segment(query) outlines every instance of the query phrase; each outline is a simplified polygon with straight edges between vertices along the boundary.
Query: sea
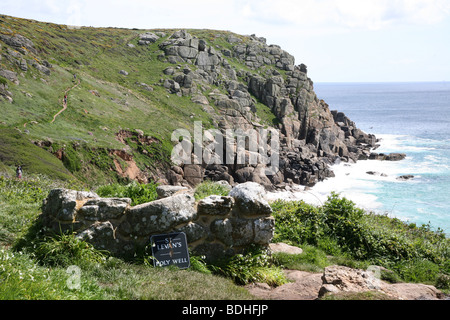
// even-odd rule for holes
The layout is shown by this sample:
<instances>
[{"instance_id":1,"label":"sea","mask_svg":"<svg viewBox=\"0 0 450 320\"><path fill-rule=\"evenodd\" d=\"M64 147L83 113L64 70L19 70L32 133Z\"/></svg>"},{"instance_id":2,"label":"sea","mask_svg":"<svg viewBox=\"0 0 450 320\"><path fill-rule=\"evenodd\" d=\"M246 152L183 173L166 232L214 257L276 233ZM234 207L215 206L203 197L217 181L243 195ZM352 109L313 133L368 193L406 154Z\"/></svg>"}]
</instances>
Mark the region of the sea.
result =
<instances>
[{"instance_id":1,"label":"sea","mask_svg":"<svg viewBox=\"0 0 450 320\"><path fill-rule=\"evenodd\" d=\"M414 223L418 226L427 225L433 230L443 231L446 235L450 235L450 82L409 82L407 83L314 83L314 90L318 98L324 100L329 106L330 110L337 110L345 113L360 129L377 137L379 146L374 152L385 153L397 152L406 154L406 159L399 161L361 160L353 164L341 162L332 166L335 176L317 184L309 190L298 195L299 199L307 193L306 201L322 205L333 190L337 192L365 210L397 218L408 223ZM413 175L412 179L405 180L398 179L403 175Z\"/></svg>"}]
</instances>

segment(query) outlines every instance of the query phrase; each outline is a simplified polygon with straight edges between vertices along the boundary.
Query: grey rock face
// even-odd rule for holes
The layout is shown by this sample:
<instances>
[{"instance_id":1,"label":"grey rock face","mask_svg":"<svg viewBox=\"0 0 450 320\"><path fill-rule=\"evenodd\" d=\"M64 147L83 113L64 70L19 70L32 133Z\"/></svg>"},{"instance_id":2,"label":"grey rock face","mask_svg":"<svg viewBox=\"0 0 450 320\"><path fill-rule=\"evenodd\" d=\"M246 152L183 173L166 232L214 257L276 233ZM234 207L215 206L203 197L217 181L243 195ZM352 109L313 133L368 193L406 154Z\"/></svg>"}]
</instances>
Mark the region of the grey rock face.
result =
<instances>
[{"instance_id":1,"label":"grey rock face","mask_svg":"<svg viewBox=\"0 0 450 320\"><path fill-rule=\"evenodd\" d=\"M195 200L193 196L188 194L181 194L136 206L129 209L126 219L120 226L121 233L127 234L128 232L130 237L139 237L148 236L157 232L163 233L168 231L179 224L194 220L196 213L194 206Z\"/></svg>"},{"instance_id":2,"label":"grey rock face","mask_svg":"<svg viewBox=\"0 0 450 320\"><path fill-rule=\"evenodd\" d=\"M269 215L272 213L272 209L268 203L263 197L265 190L261 185L254 182L247 182L238 185L231 190L230 196L234 198L236 203L236 206L241 213L247 215Z\"/></svg>"},{"instance_id":3,"label":"grey rock face","mask_svg":"<svg viewBox=\"0 0 450 320\"><path fill-rule=\"evenodd\" d=\"M212 195L203 199L198 202L198 212L200 215L225 216L229 214L234 204L234 200L233 197L225 196Z\"/></svg>"},{"instance_id":4,"label":"grey rock face","mask_svg":"<svg viewBox=\"0 0 450 320\"><path fill-rule=\"evenodd\" d=\"M156 42L160 37L154 33L148 32L139 35L139 39L138 44L141 45L147 45Z\"/></svg>"},{"instance_id":5,"label":"grey rock face","mask_svg":"<svg viewBox=\"0 0 450 320\"><path fill-rule=\"evenodd\" d=\"M91 220L95 221L102 220L117 219L121 218L121 216L125 214L125 210L130 206L131 199L127 198L100 198L96 199L88 200L79 210L86 220Z\"/></svg>"},{"instance_id":6,"label":"grey rock face","mask_svg":"<svg viewBox=\"0 0 450 320\"><path fill-rule=\"evenodd\" d=\"M17 84L19 81L17 75L17 73L10 70L2 69L0 69L0 76L1 76Z\"/></svg>"},{"instance_id":7,"label":"grey rock face","mask_svg":"<svg viewBox=\"0 0 450 320\"><path fill-rule=\"evenodd\" d=\"M208 99L194 100L207 106L210 102L220 112L213 115L216 127L223 132L227 129L237 129L248 130L269 125L280 131L279 170L275 175L267 176L262 168L232 164L227 165L227 171L221 174L206 168L205 176L214 180L221 179L240 182L252 181L263 185L269 189L291 183L309 186L335 175L329 167L336 161L354 162L361 159L368 159L372 148L376 147L376 137L362 131L349 119L342 112L330 111L329 106L315 95L312 82L307 75L307 68L305 64L295 65L294 57L276 45L268 45L265 38L253 35L241 38L229 35L224 38L233 46L224 48L219 45L213 46L204 40L195 38L184 30L179 30L159 45L167 61L178 64L191 64L198 67L195 71L180 73L171 68L171 73L165 71L165 75L172 75L174 79L166 80L165 85L171 93L198 97L202 93L196 87L206 87L212 84L224 90L214 90L209 93ZM270 108L277 120L270 124L262 124L257 112L257 103L261 103ZM230 62L230 58L237 59L255 73L234 68ZM186 182L192 185L201 182L203 177ZM180 173L176 183L182 183L186 178ZM383 159L399 159L402 157L388 156Z\"/></svg>"},{"instance_id":8,"label":"grey rock face","mask_svg":"<svg viewBox=\"0 0 450 320\"><path fill-rule=\"evenodd\" d=\"M163 185L156 187L156 191L158 195L158 198L166 198L178 193L183 193L189 191L189 188L181 186Z\"/></svg>"},{"instance_id":9,"label":"grey rock face","mask_svg":"<svg viewBox=\"0 0 450 320\"><path fill-rule=\"evenodd\" d=\"M0 34L0 40L1 40L15 49L24 54L26 54L26 50L22 49L24 48L36 54L36 50L33 42L29 39L19 34L16 34L12 36L3 34Z\"/></svg>"},{"instance_id":10,"label":"grey rock face","mask_svg":"<svg viewBox=\"0 0 450 320\"><path fill-rule=\"evenodd\" d=\"M48 197L43 201L42 212L45 217L52 219L56 219L62 221L74 221L77 211L77 207L80 207L83 202L92 199L97 199L99 198L97 194L90 192L77 191L64 189L54 189L50 191L50 192Z\"/></svg>"}]
</instances>

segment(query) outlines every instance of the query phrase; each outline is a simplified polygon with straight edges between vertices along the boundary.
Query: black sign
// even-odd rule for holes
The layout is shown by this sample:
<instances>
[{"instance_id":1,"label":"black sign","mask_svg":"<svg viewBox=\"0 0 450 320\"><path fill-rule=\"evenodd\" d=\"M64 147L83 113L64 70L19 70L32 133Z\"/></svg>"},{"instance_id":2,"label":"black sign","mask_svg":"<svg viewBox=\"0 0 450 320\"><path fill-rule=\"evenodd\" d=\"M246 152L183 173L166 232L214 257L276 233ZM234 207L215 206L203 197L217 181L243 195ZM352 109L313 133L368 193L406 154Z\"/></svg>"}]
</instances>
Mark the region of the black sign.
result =
<instances>
[{"instance_id":1,"label":"black sign","mask_svg":"<svg viewBox=\"0 0 450 320\"><path fill-rule=\"evenodd\" d=\"M177 232L175 233L156 235L151 236L151 240L152 252L154 260L154 266L159 266L163 267L173 265L177 266L181 269L187 269L190 265L190 261L187 242L185 233L181 232Z\"/></svg>"}]
</instances>

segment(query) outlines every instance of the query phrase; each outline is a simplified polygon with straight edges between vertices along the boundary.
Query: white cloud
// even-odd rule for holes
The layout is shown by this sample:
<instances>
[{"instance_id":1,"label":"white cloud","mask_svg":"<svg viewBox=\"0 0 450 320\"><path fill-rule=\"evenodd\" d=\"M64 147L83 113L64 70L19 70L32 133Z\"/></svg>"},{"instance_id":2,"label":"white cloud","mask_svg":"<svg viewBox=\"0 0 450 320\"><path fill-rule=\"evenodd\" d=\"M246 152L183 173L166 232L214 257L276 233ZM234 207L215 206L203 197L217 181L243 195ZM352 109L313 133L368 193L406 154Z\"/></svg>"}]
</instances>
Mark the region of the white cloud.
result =
<instances>
[{"instance_id":1,"label":"white cloud","mask_svg":"<svg viewBox=\"0 0 450 320\"><path fill-rule=\"evenodd\" d=\"M84 4L84 1L74 0L70 0L65 10L66 19L65 24L69 25L70 26L81 26L82 24L82 12Z\"/></svg>"},{"instance_id":2,"label":"white cloud","mask_svg":"<svg viewBox=\"0 0 450 320\"><path fill-rule=\"evenodd\" d=\"M417 59L409 58L403 58L399 59L392 59L388 61L389 64L398 65L412 65L418 62L418 60Z\"/></svg>"},{"instance_id":3,"label":"white cloud","mask_svg":"<svg viewBox=\"0 0 450 320\"><path fill-rule=\"evenodd\" d=\"M376 30L397 24L432 24L439 23L450 15L450 1L446 0L329 0L314 1L310 0L279 0L275 1L267 0L250 0L244 1L242 12L244 16L259 23L276 22L283 22L280 24L314 31L352 29L356 28L361 29Z\"/></svg>"},{"instance_id":4,"label":"white cloud","mask_svg":"<svg viewBox=\"0 0 450 320\"><path fill-rule=\"evenodd\" d=\"M97 0L93 1L77 0L2 0L2 6L6 9L4 13L27 12L28 17L34 11L36 16L48 17L53 15L58 22L66 20L72 24L76 22L83 25L121 26L136 27L153 27L180 26L232 30L238 32L249 32L252 28L256 33L263 28L270 33L283 32L315 35L322 34L337 33L354 29L365 30L377 30L399 24L413 24L417 25L437 23L450 16L450 0L284 0L172 0L168 2L141 0Z\"/></svg>"},{"instance_id":5,"label":"white cloud","mask_svg":"<svg viewBox=\"0 0 450 320\"><path fill-rule=\"evenodd\" d=\"M43 4L46 8L48 8L51 13L54 14L58 14L61 12L61 8L62 7L58 6L58 0L45 0Z\"/></svg>"},{"instance_id":6,"label":"white cloud","mask_svg":"<svg viewBox=\"0 0 450 320\"><path fill-rule=\"evenodd\" d=\"M450 2L447 0L436 0L432 1L416 0L412 0L408 1L402 1L403 3L405 12L407 13L406 20L418 24L432 24L437 23L441 21L450 15Z\"/></svg>"},{"instance_id":7,"label":"white cloud","mask_svg":"<svg viewBox=\"0 0 450 320\"><path fill-rule=\"evenodd\" d=\"M419 74L411 65L421 64L429 74L428 79L448 79L448 59L450 48L447 40L450 26L450 0L226 0L173 0L169 1L143 0L1 0L2 14L71 25L152 29L157 28L200 28L232 31L241 34L255 34L266 38L269 44L274 43L295 56L297 63L303 62L308 65L308 70L313 79L321 81L346 80L373 80L414 78L425 79L425 74Z\"/></svg>"}]
</instances>

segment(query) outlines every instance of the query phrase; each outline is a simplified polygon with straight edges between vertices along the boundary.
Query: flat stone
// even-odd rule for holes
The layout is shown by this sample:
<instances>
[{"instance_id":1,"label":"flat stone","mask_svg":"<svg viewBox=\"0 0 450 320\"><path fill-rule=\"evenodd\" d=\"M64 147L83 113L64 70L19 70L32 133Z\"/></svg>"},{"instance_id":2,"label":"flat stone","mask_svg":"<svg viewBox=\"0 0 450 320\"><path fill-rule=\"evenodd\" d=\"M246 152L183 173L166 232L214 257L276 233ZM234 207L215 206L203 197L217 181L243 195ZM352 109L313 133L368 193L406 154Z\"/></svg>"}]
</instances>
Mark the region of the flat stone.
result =
<instances>
[{"instance_id":1,"label":"flat stone","mask_svg":"<svg viewBox=\"0 0 450 320\"><path fill-rule=\"evenodd\" d=\"M301 248L289 245L285 243L270 243L269 246L272 252L277 253L277 252L281 252L291 254L300 254L304 251Z\"/></svg>"}]
</instances>

